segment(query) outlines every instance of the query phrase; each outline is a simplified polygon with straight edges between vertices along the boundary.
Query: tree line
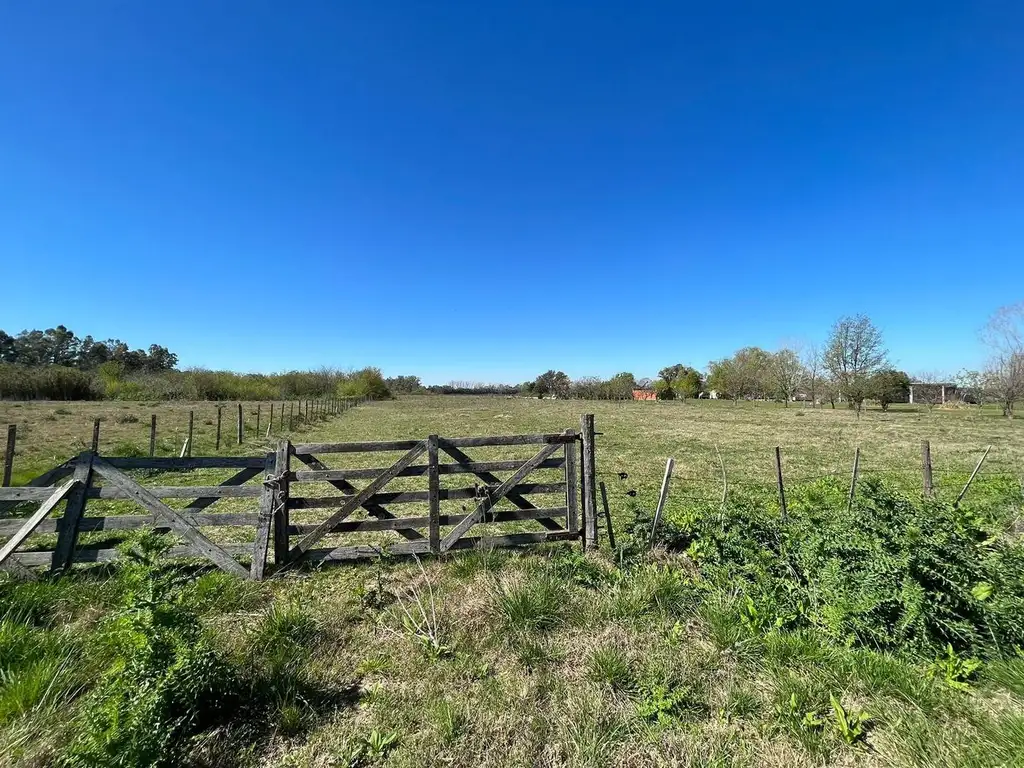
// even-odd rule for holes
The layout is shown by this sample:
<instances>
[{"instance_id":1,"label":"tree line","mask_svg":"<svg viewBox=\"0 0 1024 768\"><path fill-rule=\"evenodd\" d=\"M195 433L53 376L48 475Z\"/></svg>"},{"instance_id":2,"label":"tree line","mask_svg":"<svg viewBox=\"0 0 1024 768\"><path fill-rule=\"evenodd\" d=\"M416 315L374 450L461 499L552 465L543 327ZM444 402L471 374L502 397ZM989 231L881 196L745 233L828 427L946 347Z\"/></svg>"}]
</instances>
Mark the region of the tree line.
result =
<instances>
[{"instance_id":1,"label":"tree line","mask_svg":"<svg viewBox=\"0 0 1024 768\"><path fill-rule=\"evenodd\" d=\"M150 345L147 350L133 349L120 339L96 340L90 335L81 338L62 324L45 330L23 330L14 337L0 328L0 362L30 367L51 366L69 367L84 370L95 370L105 364L114 363L127 373L142 371L157 372L175 369L179 358L166 347L156 344Z\"/></svg>"}]
</instances>

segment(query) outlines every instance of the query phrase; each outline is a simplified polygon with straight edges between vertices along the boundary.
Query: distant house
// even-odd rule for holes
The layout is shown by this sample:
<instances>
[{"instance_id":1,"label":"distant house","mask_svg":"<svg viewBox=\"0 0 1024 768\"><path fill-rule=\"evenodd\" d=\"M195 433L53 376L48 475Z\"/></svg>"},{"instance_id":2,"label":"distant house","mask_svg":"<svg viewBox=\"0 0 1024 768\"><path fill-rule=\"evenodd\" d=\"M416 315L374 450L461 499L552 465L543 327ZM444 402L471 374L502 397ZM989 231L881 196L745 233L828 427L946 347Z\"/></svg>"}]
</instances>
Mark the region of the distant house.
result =
<instances>
[{"instance_id":1,"label":"distant house","mask_svg":"<svg viewBox=\"0 0 1024 768\"><path fill-rule=\"evenodd\" d=\"M948 401L959 400L960 394L955 383L951 382L931 382L911 381L909 389L909 403L944 404Z\"/></svg>"},{"instance_id":2,"label":"distant house","mask_svg":"<svg viewBox=\"0 0 1024 768\"><path fill-rule=\"evenodd\" d=\"M657 398L656 394L653 390L647 389L633 389L632 393L634 400L656 400Z\"/></svg>"}]
</instances>

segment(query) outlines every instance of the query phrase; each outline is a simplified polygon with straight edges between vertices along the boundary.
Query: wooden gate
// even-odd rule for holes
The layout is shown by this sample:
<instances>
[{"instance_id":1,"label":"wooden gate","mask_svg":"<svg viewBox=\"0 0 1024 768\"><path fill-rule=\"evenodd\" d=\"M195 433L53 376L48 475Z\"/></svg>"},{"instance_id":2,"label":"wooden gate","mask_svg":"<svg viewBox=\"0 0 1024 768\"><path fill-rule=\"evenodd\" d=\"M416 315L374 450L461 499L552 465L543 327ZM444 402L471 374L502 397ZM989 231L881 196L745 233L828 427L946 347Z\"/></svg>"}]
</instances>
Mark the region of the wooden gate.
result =
<instances>
[{"instance_id":1,"label":"wooden gate","mask_svg":"<svg viewBox=\"0 0 1024 768\"><path fill-rule=\"evenodd\" d=\"M509 546L579 538L579 439L573 431L556 434L447 438L432 435L423 440L328 444L283 444L276 455L286 463L277 467L279 487L275 504L275 561L280 564L307 561L320 562L377 556L440 553L477 546ZM526 449L531 453L517 458L473 459L465 449L489 449ZM388 466L363 466L389 454L399 454ZM307 511L331 509L325 518ZM467 535L477 526L484 528L477 537ZM345 538L325 547L327 538ZM342 495L319 495L324 488ZM330 466L340 460L346 467ZM352 481L366 481L360 488Z\"/></svg>"},{"instance_id":2,"label":"wooden gate","mask_svg":"<svg viewBox=\"0 0 1024 768\"><path fill-rule=\"evenodd\" d=\"M179 538L169 555L208 559L226 572L262 579L271 545L276 566L358 559L386 555L440 554L465 548L515 546L582 538L586 547L596 546L593 417L583 417L581 432L452 438L431 435L424 439L381 442L278 444L275 452L256 457L106 458L87 451L20 487L0 489L0 556L0 567L27 577L35 565L62 572L77 562L104 562L120 556L110 537L135 529L153 529ZM184 472L201 472L196 485L151 485L143 481ZM4 513L36 501L41 505L26 515L3 518ZM234 474L210 484L210 473L235 469ZM229 508L209 509L223 499Z\"/></svg>"}]
</instances>

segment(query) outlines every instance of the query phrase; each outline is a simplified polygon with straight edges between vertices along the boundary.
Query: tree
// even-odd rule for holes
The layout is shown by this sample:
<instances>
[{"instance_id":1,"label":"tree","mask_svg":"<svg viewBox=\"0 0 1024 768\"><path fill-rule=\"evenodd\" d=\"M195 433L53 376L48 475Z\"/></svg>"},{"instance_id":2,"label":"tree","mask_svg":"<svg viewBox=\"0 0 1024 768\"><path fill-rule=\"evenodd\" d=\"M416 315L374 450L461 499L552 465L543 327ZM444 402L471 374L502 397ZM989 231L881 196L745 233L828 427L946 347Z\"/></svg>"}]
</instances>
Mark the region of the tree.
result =
<instances>
[{"instance_id":1,"label":"tree","mask_svg":"<svg viewBox=\"0 0 1024 768\"><path fill-rule=\"evenodd\" d=\"M770 355L760 347L747 347L739 350L730 358L714 361L709 364L708 386L729 398L734 400L766 397L769 387L768 379Z\"/></svg>"},{"instance_id":2,"label":"tree","mask_svg":"<svg viewBox=\"0 0 1024 768\"><path fill-rule=\"evenodd\" d=\"M684 367L671 382L671 387L677 398L697 398L703 387L703 379L699 371L689 367Z\"/></svg>"},{"instance_id":3,"label":"tree","mask_svg":"<svg viewBox=\"0 0 1024 768\"><path fill-rule=\"evenodd\" d=\"M548 395L552 395L559 398L567 398L569 394L571 386L571 381L565 373L560 371L549 370L537 377L534 386L534 392L538 398L542 398Z\"/></svg>"},{"instance_id":4,"label":"tree","mask_svg":"<svg viewBox=\"0 0 1024 768\"><path fill-rule=\"evenodd\" d=\"M782 398L787 408L805 375L804 368L796 352L790 349L782 349L771 355L769 362L769 373L772 385L777 395Z\"/></svg>"},{"instance_id":5,"label":"tree","mask_svg":"<svg viewBox=\"0 0 1024 768\"><path fill-rule=\"evenodd\" d=\"M394 394L412 394L422 392L424 388L419 377L412 375L402 375L385 379L385 383L389 390Z\"/></svg>"},{"instance_id":6,"label":"tree","mask_svg":"<svg viewBox=\"0 0 1024 768\"><path fill-rule=\"evenodd\" d=\"M657 400L674 400L676 396L675 392L670 383L663 378L659 378L654 382L653 387Z\"/></svg>"},{"instance_id":7,"label":"tree","mask_svg":"<svg viewBox=\"0 0 1024 768\"><path fill-rule=\"evenodd\" d=\"M607 383L608 396L610 399L623 400L631 400L633 397L633 390L639 387L633 374L629 372L621 372L612 377Z\"/></svg>"},{"instance_id":8,"label":"tree","mask_svg":"<svg viewBox=\"0 0 1024 768\"><path fill-rule=\"evenodd\" d=\"M805 378L812 407L816 407L817 403L817 399L822 369L822 351L818 344L813 343L806 346L803 350L802 357L802 361L805 371Z\"/></svg>"},{"instance_id":9,"label":"tree","mask_svg":"<svg viewBox=\"0 0 1024 768\"><path fill-rule=\"evenodd\" d=\"M991 350L991 356L983 375L986 394L1001 405L1005 416L1012 419L1016 403L1024 398L1024 302L1002 307L992 316L983 330L982 337Z\"/></svg>"},{"instance_id":10,"label":"tree","mask_svg":"<svg viewBox=\"0 0 1024 768\"><path fill-rule=\"evenodd\" d=\"M823 364L837 386L840 394L856 407L859 415L864 400L869 394L871 376L886 366L888 353L884 346L882 334L864 314L840 318L832 329L823 353Z\"/></svg>"},{"instance_id":11,"label":"tree","mask_svg":"<svg viewBox=\"0 0 1024 768\"><path fill-rule=\"evenodd\" d=\"M904 402L908 396L910 387L910 377L904 372L895 370L890 368L879 371L872 375L870 379L870 397L878 401L883 411L887 411L890 404L894 402Z\"/></svg>"}]
</instances>

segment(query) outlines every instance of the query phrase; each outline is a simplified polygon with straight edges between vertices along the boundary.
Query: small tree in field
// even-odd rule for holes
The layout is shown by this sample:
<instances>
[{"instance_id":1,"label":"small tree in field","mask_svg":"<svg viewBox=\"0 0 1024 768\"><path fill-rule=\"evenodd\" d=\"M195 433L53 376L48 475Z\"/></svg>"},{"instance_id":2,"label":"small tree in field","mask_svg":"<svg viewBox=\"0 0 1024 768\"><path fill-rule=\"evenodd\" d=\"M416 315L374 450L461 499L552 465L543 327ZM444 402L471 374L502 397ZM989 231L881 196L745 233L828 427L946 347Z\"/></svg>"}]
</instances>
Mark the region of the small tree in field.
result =
<instances>
[{"instance_id":1,"label":"small tree in field","mask_svg":"<svg viewBox=\"0 0 1024 768\"><path fill-rule=\"evenodd\" d=\"M699 395L703 385L703 381L701 373L692 368L688 367L684 367L674 379L671 384L673 390L678 398L684 399L695 398Z\"/></svg>"},{"instance_id":2,"label":"small tree in field","mask_svg":"<svg viewBox=\"0 0 1024 768\"><path fill-rule=\"evenodd\" d=\"M801 357L804 370L805 380L812 407L816 407L822 378L822 354L820 346L816 344L810 344L803 349Z\"/></svg>"},{"instance_id":3,"label":"small tree in field","mask_svg":"<svg viewBox=\"0 0 1024 768\"><path fill-rule=\"evenodd\" d=\"M771 380L771 384L776 394L782 399L787 408L805 375L804 367L796 353L790 349L782 349L771 355L769 362L769 376Z\"/></svg>"},{"instance_id":4,"label":"small tree in field","mask_svg":"<svg viewBox=\"0 0 1024 768\"><path fill-rule=\"evenodd\" d=\"M870 377L886 366L888 353L884 346L881 333L864 314L839 319L832 329L823 354L823 364L842 395L860 412L864 400L870 395Z\"/></svg>"},{"instance_id":5,"label":"small tree in field","mask_svg":"<svg viewBox=\"0 0 1024 768\"><path fill-rule=\"evenodd\" d=\"M887 411L890 404L894 402L904 402L909 395L910 379L906 373L892 369L885 369L874 374L870 380L870 397L878 401L883 411Z\"/></svg>"},{"instance_id":6,"label":"small tree in field","mask_svg":"<svg viewBox=\"0 0 1024 768\"><path fill-rule=\"evenodd\" d=\"M983 332L983 338L992 351L992 356L983 374L985 394L1001 404L1005 416L1012 419L1016 403L1024 398L1024 302L1000 308L990 319Z\"/></svg>"}]
</instances>

